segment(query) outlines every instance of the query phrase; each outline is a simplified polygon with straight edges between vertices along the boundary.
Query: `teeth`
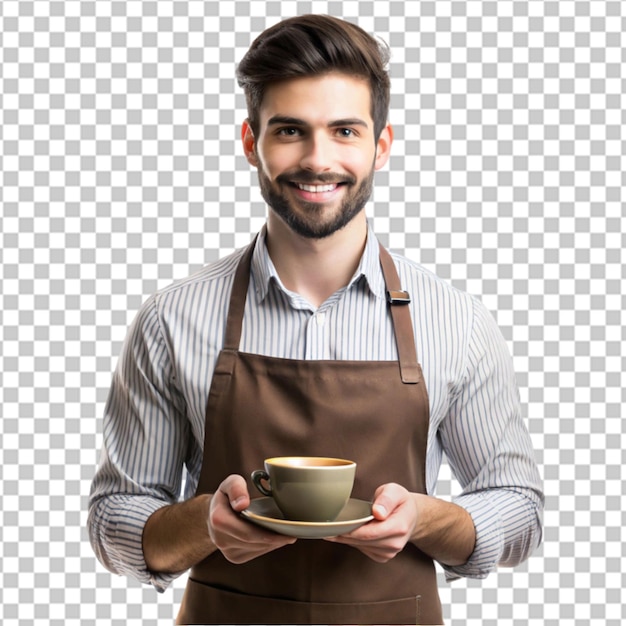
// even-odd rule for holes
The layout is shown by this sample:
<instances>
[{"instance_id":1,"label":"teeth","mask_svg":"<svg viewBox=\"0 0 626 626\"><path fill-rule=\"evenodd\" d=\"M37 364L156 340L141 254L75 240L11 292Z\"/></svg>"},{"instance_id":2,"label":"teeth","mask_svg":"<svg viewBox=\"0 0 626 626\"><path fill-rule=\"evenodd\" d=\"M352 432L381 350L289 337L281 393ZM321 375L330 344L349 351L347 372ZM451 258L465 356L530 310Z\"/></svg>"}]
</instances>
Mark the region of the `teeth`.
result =
<instances>
[{"instance_id":1,"label":"teeth","mask_svg":"<svg viewBox=\"0 0 626 626\"><path fill-rule=\"evenodd\" d=\"M315 193L319 193L333 191L337 185L333 184L314 186L313 185L297 184L298 188L305 191Z\"/></svg>"}]
</instances>

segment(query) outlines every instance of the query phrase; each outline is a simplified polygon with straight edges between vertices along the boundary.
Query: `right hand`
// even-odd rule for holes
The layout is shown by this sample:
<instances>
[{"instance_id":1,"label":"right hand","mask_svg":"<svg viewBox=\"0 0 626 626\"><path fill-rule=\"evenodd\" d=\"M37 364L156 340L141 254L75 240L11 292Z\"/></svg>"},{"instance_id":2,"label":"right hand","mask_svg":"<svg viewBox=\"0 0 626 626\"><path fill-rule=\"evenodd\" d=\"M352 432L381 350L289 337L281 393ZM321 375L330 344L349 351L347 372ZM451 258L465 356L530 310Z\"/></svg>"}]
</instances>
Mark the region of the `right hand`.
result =
<instances>
[{"instance_id":1,"label":"right hand","mask_svg":"<svg viewBox=\"0 0 626 626\"><path fill-rule=\"evenodd\" d=\"M241 518L239 513L248 507L250 503L250 498L245 480L242 476L233 474L227 477L220 485L211 498L208 520L208 529L211 540L228 561L237 564L246 562L289 544L295 543L296 538L283 535L263 529Z\"/></svg>"}]
</instances>

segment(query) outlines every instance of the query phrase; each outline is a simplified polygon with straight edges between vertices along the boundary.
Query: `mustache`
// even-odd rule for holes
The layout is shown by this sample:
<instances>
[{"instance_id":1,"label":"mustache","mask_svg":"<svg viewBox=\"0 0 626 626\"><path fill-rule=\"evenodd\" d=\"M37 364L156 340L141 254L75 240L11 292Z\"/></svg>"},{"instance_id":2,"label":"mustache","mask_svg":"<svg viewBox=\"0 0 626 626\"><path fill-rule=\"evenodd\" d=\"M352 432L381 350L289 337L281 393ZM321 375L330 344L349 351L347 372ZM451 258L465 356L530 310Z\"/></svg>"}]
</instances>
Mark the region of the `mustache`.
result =
<instances>
[{"instance_id":1,"label":"mustache","mask_svg":"<svg viewBox=\"0 0 626 626\"><path fill-rule=\"evenodd\" d=\"M283 173L276 177L276 181L283 184L291 184L295 183L306 184L338 184L342 183L349 184L355 184L356 180L353 176L336 174L330 172L320 173L316 173L304 170L296 170Z\"/></svg>"}]
</instances>

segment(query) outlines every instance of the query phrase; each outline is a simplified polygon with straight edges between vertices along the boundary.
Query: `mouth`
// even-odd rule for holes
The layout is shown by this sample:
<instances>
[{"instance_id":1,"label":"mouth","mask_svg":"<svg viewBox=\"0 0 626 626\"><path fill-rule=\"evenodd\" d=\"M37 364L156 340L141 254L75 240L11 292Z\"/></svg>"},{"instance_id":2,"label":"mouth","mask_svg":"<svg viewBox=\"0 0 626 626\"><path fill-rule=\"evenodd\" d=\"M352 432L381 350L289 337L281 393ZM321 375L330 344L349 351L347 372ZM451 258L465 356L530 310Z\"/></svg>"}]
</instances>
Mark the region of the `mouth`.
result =
<instances>
[{"instance_id":1,"label":"mouth","mask_svg":"<svg viewBox=\"0 0 626 626\"><path fill-rule=\"evenodd\" d=\"M347 184L346 182L339 182L316 184L295 182L291 181L290 185L294 190L297 197L304 201L312 203L325 203L333 201L341 191Z\"/></svg>"},{"instance_id":2,"label":"mouth","mask_svg":"<svg viewBox=\"0 0 626 626\"><path fill-rule=\"evenodd\" d=\"M318 185L314 185L298 183L291 183L299 189L306 192L311 193L324 193L331 192L338 188L341 183L328 184Z\"/></svg>"}]
</instances>

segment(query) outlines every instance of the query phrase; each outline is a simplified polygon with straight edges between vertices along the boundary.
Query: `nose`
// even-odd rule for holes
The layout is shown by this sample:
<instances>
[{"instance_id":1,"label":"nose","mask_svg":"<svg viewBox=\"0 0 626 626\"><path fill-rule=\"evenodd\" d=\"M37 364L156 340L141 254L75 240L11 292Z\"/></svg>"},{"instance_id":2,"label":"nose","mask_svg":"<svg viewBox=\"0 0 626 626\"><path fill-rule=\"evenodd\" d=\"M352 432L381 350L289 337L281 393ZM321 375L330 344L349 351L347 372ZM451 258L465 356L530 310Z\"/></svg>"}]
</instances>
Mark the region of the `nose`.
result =
<instances>
[{"instance_id":1,"label":"nose","mask_svg":"<svg viewBox=\"0 0 626 626\"><path fill-rule=\"evenodd\" d=\"M311 135L303 144L303 153L300 163L301 169L316 172L331 171L334 160L334 150L332 142L325 133L316 133Z\"/></svg>"}]
</instances>

